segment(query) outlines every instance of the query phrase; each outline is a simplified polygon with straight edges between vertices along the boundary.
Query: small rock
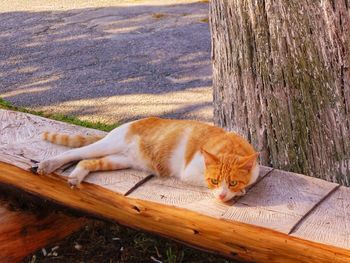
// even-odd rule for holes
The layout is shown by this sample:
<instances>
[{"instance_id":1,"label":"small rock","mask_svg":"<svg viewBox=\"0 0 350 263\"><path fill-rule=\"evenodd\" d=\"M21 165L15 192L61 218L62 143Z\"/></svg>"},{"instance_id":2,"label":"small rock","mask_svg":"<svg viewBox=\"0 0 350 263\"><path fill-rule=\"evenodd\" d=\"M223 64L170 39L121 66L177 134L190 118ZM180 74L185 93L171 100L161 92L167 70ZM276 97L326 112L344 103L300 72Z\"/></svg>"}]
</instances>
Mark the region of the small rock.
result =
<instances>
[{"instance_id":1,"label":"small rock","mask_svg":"<svg viewBox=\"0 0 350 263\"><path fill-rule=\"evenodd\" d=\"M81 245L77 243L76 242L74 248L79 251L82 249L82 245Z\"/></svg>"},{"instance_id":2,"label":"small rock","mask_svg":"<svg viewBox=\"0 0 350 263\"><path fill-rule=\"evenodd\" d=\"M57 250L59 247L60 246L56 246L51 249L52 252Z\"/></svg>"}]
</instances>

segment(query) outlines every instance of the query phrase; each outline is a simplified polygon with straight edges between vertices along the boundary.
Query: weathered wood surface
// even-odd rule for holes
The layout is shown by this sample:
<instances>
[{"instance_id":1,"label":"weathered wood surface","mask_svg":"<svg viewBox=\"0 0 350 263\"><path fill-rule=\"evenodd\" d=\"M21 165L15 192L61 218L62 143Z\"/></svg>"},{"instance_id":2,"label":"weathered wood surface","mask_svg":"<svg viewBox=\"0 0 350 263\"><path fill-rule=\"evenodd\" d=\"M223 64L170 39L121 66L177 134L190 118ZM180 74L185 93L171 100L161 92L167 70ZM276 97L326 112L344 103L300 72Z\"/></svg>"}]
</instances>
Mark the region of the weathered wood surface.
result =
<instances>
[{"instance_id":1,"label":"weathered wood surface","mask_svg":"<svg viewBox=\"0 0 350 263\"><path fill-rule=\"evenodd\" d=\"M66 124L26 114L8 111L0 111L0 161L5 163L0 164L0 183L8 184L59 202L65 205L117 221L123 224L153 232L221 253L228 256L257 261L286 262L350 262L350 231L348 227L340 229L339 225L350 226L349 208L345 207L349 204L350 189L343 187L335 191L303 220L303 216L307 213L338 185L336 184L297 174L283 172L266 167L261 168L261 180L249 190L246 196L228 204L217 202L207 189L186 185L171 178L164 179L154 178L127 197L121 195L147 174L131 170L95 173L87 178L88 183L84 183L80 189L71 190L64 181L69 171L58 172L59 177L40 176L27 172L32 164L31 159L39 161L68 149L42 141L39 135L44 130L60 131L68 133L102 133L93 130ZM342 202L334 205L336 195L344 198ZM297 223L296 229L290 236L288 234ZM322 214L322 218L316 217L316 213ZM337 222L335 226L326 222ZM321 211L326 208L327 214Z\"/></svg>"},{"instance_id":2,"label":"weathered wood surface","mask_svg":"<svg viewBox=\"0 0 350 263\"><path fill-rule=\"evenodd\" d=\"M338 244L338 246L350 249L350 199L350 192L348 187L340 187L334 194L330 196L327 202L323 202L319 207L315 209L313 213L304 220L303 224L300 225L292 235L295 236L302 237L309 240L324 242L326 239L328 244Z\"/></svg>"},{"instance_id":3,"label":"weathered wood surface","mask_svg":"<svg viewBox=\"0 0 350 263\"><path fill-rule=\"evenodd\" d=\"M20 262L24 257L40 248L57 241L80 229L88 221L82 218L74 218L58 213L53 213L40 217L28 211L10 211L6 206L5 202L0 201L0 262L5 263L11 263Z\"/></svg>"},{"instance_id":4,"label":"weathered wood surface","mask_svg":"<svg viewBox=\"0 0 350 263\"><path fill-rule=\"evenodd\" d=\"M296 174L279 171L272 172L272 174L263 180L246 195L237 202L237 204L229 208L223 216L225 218L236 220L274 229L287 234L297 222L319 201L329 192L338 185L321 180Z\"/></svg>"}]
</instances>

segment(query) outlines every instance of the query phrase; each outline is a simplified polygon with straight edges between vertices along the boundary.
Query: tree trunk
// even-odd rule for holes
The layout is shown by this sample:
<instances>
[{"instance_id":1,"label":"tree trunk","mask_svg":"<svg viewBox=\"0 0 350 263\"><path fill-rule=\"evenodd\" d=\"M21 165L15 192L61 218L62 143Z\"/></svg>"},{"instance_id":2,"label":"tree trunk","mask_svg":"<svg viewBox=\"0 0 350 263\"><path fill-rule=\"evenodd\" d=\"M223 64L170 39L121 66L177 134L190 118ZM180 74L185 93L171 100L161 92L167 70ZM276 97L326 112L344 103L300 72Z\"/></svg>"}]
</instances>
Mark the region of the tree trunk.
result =
<instances>
[{"instance_id":1,"label":"tree trunk","mask_svg":"<svg viewBox=\"0 0 350 263\"><path fill-rule=\"evenodd\" d=\"M268 0L211 0L210 11L210 23L212 34L212 49L214 88L214 115L215 123L229 130L235 130L248 138L261 153L261 163L286 170L302 173L347 185L350 184L350 73L350 0L300 0L296 1Z\"/></svg>"}]
</instances>

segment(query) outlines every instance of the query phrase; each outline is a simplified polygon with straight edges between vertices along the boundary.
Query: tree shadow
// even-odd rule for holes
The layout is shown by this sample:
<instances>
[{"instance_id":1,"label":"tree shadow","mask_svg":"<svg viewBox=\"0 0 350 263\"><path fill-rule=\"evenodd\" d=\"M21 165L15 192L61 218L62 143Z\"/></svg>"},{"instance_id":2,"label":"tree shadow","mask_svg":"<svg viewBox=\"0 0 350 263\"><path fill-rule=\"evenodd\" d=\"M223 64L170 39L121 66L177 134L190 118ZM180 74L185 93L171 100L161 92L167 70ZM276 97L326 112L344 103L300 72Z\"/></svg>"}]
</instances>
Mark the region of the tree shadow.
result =
<instances>
[{"instance_id":1,"label":"tree shadow","mask_svg":"<svg viewBox=\"0 0 350 263\"><path fill-rule=\"evenodd\" d=\"M210 35L207 23L200 22L202 18L207 16L207 4L198 3L161 6L123 6L103 8L90 8L66 11L40 12L12 12L0 14L0 95L18 106L44 108L56 105L70 109L64 113L74 113L85 110L93 112L90 107L101 106L108 108L109 99L115 96L115 101L122 103L126 101L133 106L143 101L141 96L163 95L164 99L176 96L191 96L194 90L207 93L211 84ZM176 110L177 114L171 114L171 107L158 114L170 117L183 117L190 111L210 106L207 96L197 101L186 102ZM158 104L149 97L147 102L157 108ZM119 120L133 119L133 116L120 116ZM149 113L133 112L139 117ZM136 97L134 102L126 98Z\"/></svg>"}]
</instances>

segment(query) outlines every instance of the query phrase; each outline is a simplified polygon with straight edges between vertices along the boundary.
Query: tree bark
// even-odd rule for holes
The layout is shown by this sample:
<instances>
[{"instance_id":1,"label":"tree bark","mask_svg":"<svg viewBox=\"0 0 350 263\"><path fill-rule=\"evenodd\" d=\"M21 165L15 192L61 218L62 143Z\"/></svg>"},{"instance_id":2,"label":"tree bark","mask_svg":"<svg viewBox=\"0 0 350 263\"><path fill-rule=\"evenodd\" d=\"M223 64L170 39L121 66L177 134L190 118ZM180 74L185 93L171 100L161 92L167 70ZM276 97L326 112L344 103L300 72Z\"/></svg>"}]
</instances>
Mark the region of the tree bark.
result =
<instances>
[{"instance_id":1,"label":"tree bark","mask_svg":"<svg viewBox=\"0 0 350 263\"><path fill-rule=\"evenodd\" d=\"M214 117L215 123L229 130L234 130L248 138L261 153L261 163L282 169L314 176L346 185L350 185L350 13L350 0L344 0L232 0L211 0L210 9L210 24L212 37L213 82L214 92Z\"/></svg>"}]
</instances>

